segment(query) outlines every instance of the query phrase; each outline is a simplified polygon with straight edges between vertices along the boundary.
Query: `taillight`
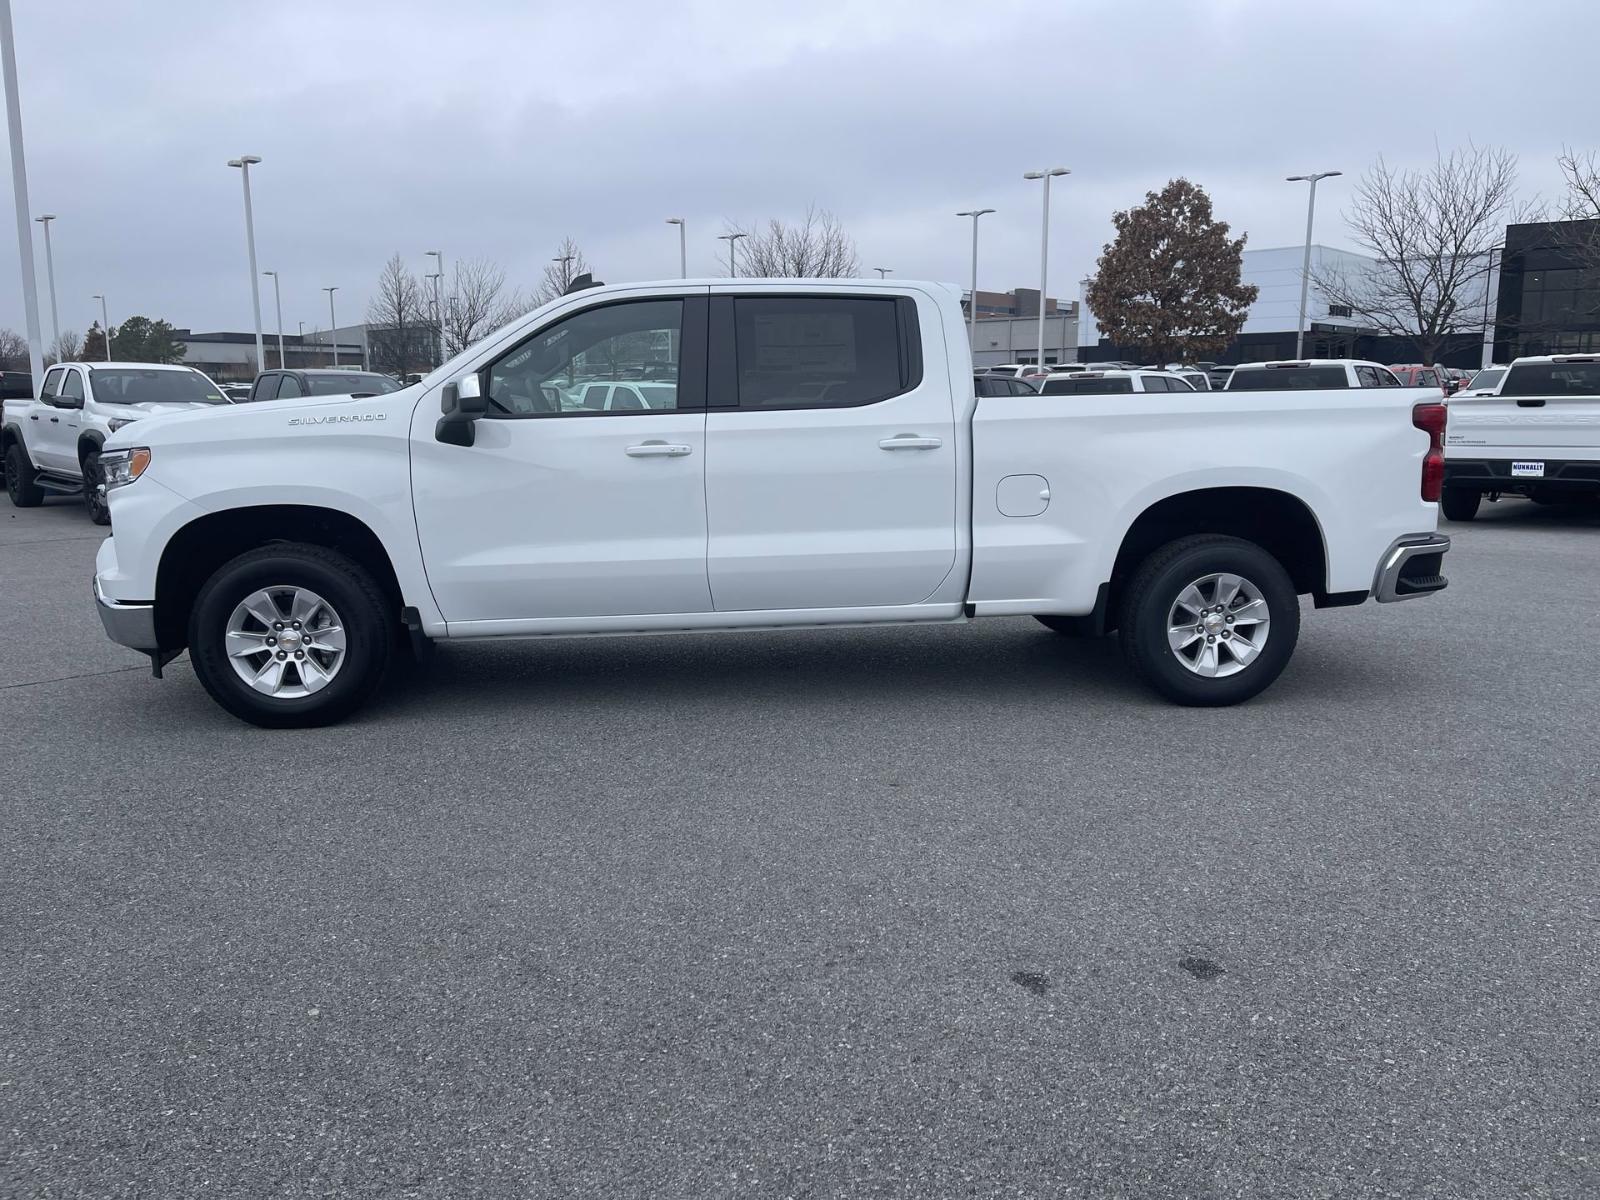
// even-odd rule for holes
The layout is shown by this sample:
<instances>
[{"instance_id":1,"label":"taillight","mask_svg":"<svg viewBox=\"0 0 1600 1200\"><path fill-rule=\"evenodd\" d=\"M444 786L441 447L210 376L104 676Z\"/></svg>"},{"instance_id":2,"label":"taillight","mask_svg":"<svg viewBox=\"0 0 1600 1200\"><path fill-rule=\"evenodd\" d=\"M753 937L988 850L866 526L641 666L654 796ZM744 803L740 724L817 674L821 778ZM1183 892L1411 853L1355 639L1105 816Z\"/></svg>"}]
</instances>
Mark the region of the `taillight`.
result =
<instances>
[{"instance_id":1,"label":"taillight","mask_svg":"<svg viewBox=\"0 0 1600 1200\"><path fill-rule=\"evenodd\" d=\"M1421 480L1421 497L1424 501L1437 502L1440 498L1444 474L1444 442L1448 410L1446 405L1439 403L1424 403L1413 406L1413 423L1415 427L1429 433L1430 445L1423 461Z\"/></svg>"}]
</instances>

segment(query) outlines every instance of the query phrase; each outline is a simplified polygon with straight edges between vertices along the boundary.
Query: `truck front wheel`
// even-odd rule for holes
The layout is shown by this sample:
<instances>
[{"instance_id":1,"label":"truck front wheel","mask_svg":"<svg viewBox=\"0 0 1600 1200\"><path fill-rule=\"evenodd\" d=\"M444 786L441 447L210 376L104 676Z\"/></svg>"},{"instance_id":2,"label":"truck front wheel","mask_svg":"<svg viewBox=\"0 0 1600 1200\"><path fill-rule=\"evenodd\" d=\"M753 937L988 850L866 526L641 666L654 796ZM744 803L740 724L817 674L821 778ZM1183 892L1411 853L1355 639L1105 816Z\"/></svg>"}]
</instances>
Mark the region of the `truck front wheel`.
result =
<instances>
[{"instance_id":1,"label":"truck front wheel","mask_svg":"<svg viewBox=\"0 0 1600 1200\"><path fill-rule=\"evenodd\" d=\"M1173 541L1150 554L1131 576L1120 601L1121 645L1137 677L1174 703L1195 706L1233 705L1259 694L1279 676L1291 657L1299 632L1299 605L1294 585L1280 563L1257 544L1224 535L1197 535Z\"/></svg>"},{"instance_id":2,"label":"truck front wheel","mask_svg":"<svg viewBox=\"0 0 1600 1200\"><path fill-rule=\"evenodd\" d=\"M36 484L36 473L20 443L14 441L7 449L5 455L6 490L14 507L23 508L39 506L43 500L43 491Z\"/></svg>"},{"instance_id":3,"label":"truck front wheel","mask_svg":"<svg viewBox=\"0 0 1600 1200\"><path fill-rule=\"evenodd\" d=\"M268 546L241 555L217 570L201 589L190 617L188 634L191 662L204 688L225 710L254 725L275 728L327 725L343 718L368 700L383 676L394 634L390 605L368 572L343 555L320 546L288 543Z\"/></svg>"}]
</instances>

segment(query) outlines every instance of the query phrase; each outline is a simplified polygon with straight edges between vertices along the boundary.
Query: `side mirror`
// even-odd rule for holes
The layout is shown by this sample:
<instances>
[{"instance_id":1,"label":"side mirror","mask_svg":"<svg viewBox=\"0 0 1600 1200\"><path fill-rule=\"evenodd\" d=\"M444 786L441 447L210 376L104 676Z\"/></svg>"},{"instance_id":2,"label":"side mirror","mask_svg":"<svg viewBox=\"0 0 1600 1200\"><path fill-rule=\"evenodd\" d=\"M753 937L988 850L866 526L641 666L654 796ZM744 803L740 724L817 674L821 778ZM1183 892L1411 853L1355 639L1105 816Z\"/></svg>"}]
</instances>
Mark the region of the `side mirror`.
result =
<instances>
[{"instance_id":1,"label":"side mirror","mask_svg":"<svg viewBox=\"0 0 1600 1200\"><path fill-rule=\"evenodd\" d=\"M83 407L83 398L58 395L50 398L49 402L54 406L63 409L79 410Z\"/></svg>"},{"instance_id":2,"label":"side mirror","mask_svg":"<svg viewBox=\"0 0 1600 1200\"><path fill-rule=\"evenodd\" d=\"M487 411L487 397L483 396L481 380L477 374L472 374L445 386L442 395L442 416L436 424L435 436L437 441L469 448L475 444L474 422Z\"/></svg>"}]
</instances>

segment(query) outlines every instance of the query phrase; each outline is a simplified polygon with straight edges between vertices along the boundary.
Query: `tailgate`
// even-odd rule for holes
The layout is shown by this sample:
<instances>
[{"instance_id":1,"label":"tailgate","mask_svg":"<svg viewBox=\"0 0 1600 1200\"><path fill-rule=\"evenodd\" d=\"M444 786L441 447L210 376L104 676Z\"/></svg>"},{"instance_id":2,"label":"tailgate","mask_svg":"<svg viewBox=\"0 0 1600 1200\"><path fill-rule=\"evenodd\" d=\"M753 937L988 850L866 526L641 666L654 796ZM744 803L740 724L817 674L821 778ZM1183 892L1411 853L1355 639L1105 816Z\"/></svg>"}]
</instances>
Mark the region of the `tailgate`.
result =
<instances>
[{"instance_id":1,"label":"tailgate","mask_svg":"<svg viewBox=\"0 0 1600 1200\"><path fill-rule=\"evenodd\" d=\"M1499 396L1471 397L1456 397L1448 402L1447 456L1495 457L1491 452L1498 447L1518 452L1529 449L1557 452L1600 449L1600 396L1503 397Z\"/></svg>"}]
</instances>

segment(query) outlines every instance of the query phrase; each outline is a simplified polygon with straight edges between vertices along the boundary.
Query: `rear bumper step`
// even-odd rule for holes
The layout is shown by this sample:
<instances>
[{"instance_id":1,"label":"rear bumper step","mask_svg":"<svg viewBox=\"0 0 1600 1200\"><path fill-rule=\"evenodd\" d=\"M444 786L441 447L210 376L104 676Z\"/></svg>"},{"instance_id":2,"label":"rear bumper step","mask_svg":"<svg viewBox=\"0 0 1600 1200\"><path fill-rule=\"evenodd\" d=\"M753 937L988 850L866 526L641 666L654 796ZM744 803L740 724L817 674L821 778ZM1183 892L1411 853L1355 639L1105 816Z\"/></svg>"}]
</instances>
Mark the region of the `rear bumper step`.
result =
<instances>
[{"instance_id":1,"label":"rear bumper step","mask_svg":"<svg viewBox=\"0 0 1600 1200\"><path fill-rule=\"evenodd\" d=\"M1449 551L1451 544L1449 537L1434 533L1402 536L1393 543L1380 562L1374 585L1374 596L1379 603L1395 602L1437 592L1448 586L1448 581L1441 573L1443 555Z\"/></svg>"}]
</instances>

